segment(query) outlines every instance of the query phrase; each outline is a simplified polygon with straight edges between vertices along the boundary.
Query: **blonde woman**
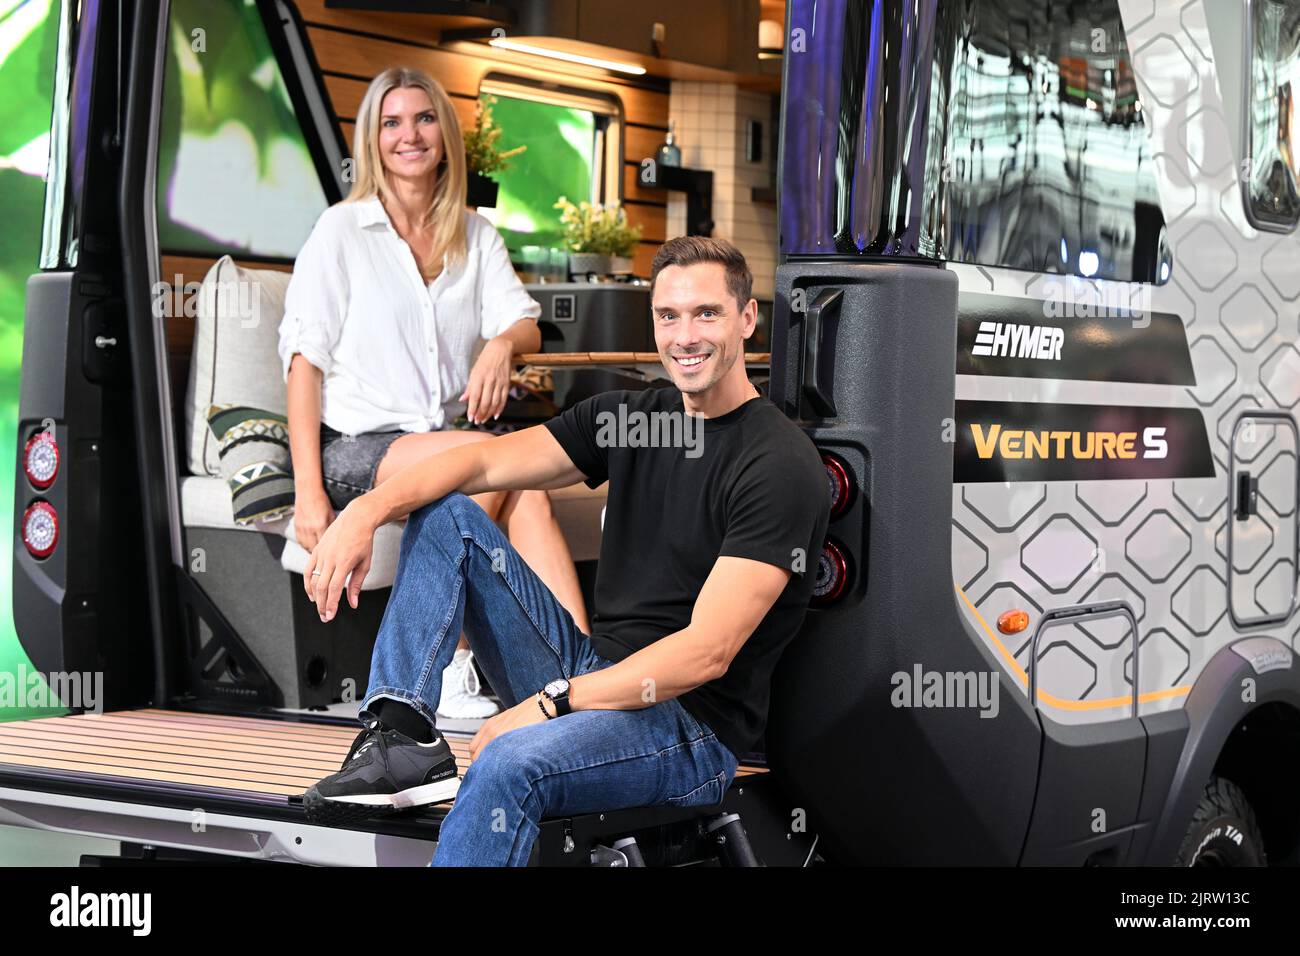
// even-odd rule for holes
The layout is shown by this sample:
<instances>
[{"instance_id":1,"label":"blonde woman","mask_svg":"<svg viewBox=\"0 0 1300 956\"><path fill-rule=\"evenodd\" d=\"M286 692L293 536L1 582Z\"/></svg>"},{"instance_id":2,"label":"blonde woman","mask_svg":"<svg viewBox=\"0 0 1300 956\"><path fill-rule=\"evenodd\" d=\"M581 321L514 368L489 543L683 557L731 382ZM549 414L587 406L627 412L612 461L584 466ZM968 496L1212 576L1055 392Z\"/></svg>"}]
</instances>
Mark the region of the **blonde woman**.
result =
<instances>
[{"instance_id":1,"label":"blonde woman","mask_svg":"<svg viewBox=\"0 0 1300 956\"><path fill-rule=\"evenodd\" d=\"M540 348L539 308L513 272L503 240L486 218L466 209L466 164L459 121L442 86L422 71L393 67L373 79L359 107L353 148L355 180L347 199L323 212L298 256L287 293L279 346L287 383L289 431L296 492L294 527L299 544L311 551L339 509L410 464L461 443L490 440L489 433L450 427L461 413L475 426L497 418L505 406L514 355ZM590 628L573 563L545 491L490 492L473 496L586 633ZM480 692L465 637L444 677L439 715L460 718L488 717L499 709Z\"/></svg>"}]
</instances>

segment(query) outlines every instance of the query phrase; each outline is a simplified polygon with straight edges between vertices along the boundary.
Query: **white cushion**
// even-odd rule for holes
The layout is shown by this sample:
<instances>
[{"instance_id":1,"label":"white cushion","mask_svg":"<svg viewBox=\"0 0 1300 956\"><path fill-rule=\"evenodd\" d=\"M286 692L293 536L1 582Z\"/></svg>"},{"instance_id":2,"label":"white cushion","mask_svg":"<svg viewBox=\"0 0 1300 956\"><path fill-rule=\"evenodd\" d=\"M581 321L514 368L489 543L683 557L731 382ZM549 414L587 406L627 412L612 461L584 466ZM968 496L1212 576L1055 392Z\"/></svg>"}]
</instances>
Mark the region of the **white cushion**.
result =
<instances>
[{"instance_id":1,"label":"white cushion","mask_svg":"<svg viewBox=\"0 0 1300 956\"><path fill-rule=\"evenodd\" d=\"M253 531L283 535L286 539L280 562L284 569L302 574L310 554L297 543L291 516L260 524L255 529L234 524L230 492L224 479L207 476L186 476L181 483L181 504L183 523L186 527L198 527ZM575 561L590 560L598 557L607 485L592 491L583 482L567 487L550 491L553 511ZM371 568L363 585L363 591L388 587L394 582L402 532L406 522L402 521L384 524L376 533Z\"/></svg>"},{"instance_id":2,"label":"white cushion","mask_svg":"<svg viewBox=\"0 0 1300 956\"><path fill-rule=\"evenodd\" d=\"M371 566L362 585L362 591L391 587L394 581L400 550L400 543L406 521L385 523L376 531L372 551ZM285 530L286 544L281 556L281 565L285 570L303 574L311 554L297 543L291 520Z\"/></svg>"},{"instance_id":3,"label":"white cushion","mask_svg":"<svg viewBox=\"0 0 1300 956\"><path fill-rule=\"evenodd\" d=\"M181 501L183 524L187 527L196 527L251 531L282 535L287 539L279 561L285 570L303 574L310 554L297 543L292 516L261 523L256 528L235 525L229 490L224 479L207 476L187 476L181 482ZM405 520L384 525L376 532L371 569L362 585L364 591L392 586L400 549L400 540Z\"/></svg>"},{"instance_id":4,"label":"white cushion","mask_svg":"<svg viewBox=\"0 0 1300 956\"><path fill-rule=\"evenodd\" d=\"M287 394L278 354L278 331L290 274L274 270L245 269L225 255L214 264L203 281L199 293L190 371L185 402L185 431L189 439L188 466L191 475L221 475L217 442L208 425L207 413L210 405L236 403L283 414L287 412Z\"/></svg>"}]
</instances>

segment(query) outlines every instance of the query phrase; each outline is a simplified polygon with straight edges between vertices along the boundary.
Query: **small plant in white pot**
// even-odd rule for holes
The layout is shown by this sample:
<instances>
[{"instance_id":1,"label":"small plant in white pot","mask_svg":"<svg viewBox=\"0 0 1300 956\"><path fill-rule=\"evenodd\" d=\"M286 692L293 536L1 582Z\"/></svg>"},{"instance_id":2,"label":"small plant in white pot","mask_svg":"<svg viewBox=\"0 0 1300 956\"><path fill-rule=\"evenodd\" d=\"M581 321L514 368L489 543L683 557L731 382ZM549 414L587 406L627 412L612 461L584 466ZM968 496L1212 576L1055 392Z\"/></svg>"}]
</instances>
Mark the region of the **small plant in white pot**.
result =
<instances>
[{"instance_id":1,"label":"small plant in white pot","mask_svg":"<svg viewBox=\"0 0 1300 956\"><path fill-rule=\"evenodd\" d=\"M554 207L561 210L561 223L564 229L563 243L569 253L570 271L576 276L584 276L590 273L601 275L612 274L629 274L632 270L632 255L641 237L641 228L628 223L625 210L617 203L605 205L583 201L575 205L565 197L560 197Z\"/></svg>"}]
</instances>

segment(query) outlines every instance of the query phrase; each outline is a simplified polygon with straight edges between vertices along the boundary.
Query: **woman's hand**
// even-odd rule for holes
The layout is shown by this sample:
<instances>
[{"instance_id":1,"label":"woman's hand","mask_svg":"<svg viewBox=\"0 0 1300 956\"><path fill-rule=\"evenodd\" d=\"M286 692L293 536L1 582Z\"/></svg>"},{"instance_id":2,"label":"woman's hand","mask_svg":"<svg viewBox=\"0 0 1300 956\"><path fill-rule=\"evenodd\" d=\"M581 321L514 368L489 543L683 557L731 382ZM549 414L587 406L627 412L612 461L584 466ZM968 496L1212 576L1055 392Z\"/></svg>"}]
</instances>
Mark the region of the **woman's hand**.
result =
<instances>
[{"instance_id":1,"label":"woman's hand","mask_svg":"<svg viewBox=\"0 0 1300 956\"><path fill-rule=\"evenodd\" d=\"M364 496L349 503L326 530L313 550L304 571L304 588L309 598L316 603L322 621L327 622L333 619L346 581L349 602L353 608L357 608L363 581L371 566L374 536L377 526L367 515L364 505L359 505Z\"/></svg>"},{"instance_id":2,"label":"woman's hand","mask_svg":"<svg viewBox=\"0 0 1300 956\"><path fill-rule=\"evenodd\" d=\"M313 489L295 489L294 520L295 533L298 544L307 551L312 551L316 546L321 536L334 519L333 507L322 485Z\"/></svg>"},{"instance_id":3,"label":"woman's hand","mask_svg":"<svg viewBox=\"0 0 1300 956\"><path fill-rule=\"evenodd\" d=\"M499 336L488 341L482 350L470 374L469 384L458 400L467 401L467 417L473 424L480 424L497 417L504 408L508 397L514 352L513 342L503 336Z\"/></svg>"}]
</instances>

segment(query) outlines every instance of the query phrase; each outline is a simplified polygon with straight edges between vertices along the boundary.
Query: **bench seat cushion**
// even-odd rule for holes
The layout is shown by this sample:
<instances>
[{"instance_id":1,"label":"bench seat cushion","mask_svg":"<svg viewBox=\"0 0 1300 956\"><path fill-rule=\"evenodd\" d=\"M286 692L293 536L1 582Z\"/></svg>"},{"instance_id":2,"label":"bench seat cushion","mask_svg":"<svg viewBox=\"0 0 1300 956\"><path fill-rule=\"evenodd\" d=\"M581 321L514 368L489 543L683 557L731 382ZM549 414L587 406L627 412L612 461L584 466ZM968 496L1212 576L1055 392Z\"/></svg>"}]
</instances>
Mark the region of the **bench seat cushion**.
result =
<instances>
[{"instance_id":1,"label":"bench seat cushion","mask_svg":"<svg viewBox=\"0 0 1300 956\"><path fill-rule=\"evenodd\" d=\"M229 486L222 478L190 475L183 478L181 485L181 508L185 527L225 528L282 535L287 541L281 556L281 565L287 570L302 574L310 554L296 542L292 516L261 523L254 527L241 527L234 522ZM551 491L552 507L575 561L592 560L598 558L603 514L606 499L606 485L592 491L583 482ZM391 587L395 574L401 536L405 521L386 524L377 531L371 569L363 586L363 591Z\"/></svg>"}]
</instances>

